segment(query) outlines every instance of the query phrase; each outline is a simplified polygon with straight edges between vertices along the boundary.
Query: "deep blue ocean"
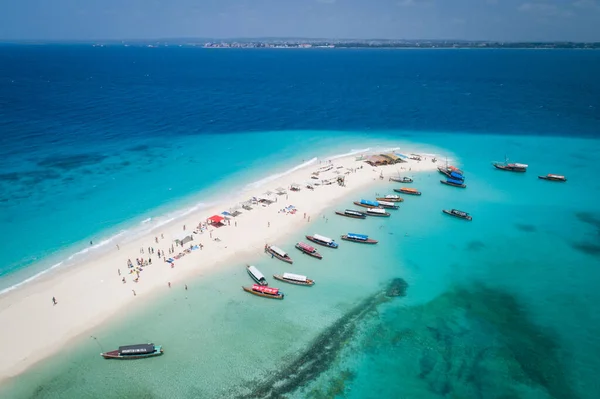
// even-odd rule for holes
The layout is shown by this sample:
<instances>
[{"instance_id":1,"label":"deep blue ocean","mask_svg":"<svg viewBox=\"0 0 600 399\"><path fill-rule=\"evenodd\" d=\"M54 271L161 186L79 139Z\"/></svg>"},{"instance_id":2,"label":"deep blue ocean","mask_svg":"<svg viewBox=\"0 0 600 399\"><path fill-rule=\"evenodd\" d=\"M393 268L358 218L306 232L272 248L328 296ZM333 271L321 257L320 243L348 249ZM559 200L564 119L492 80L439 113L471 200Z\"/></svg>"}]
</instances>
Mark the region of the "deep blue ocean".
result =
<instances>
[{"instance_id":1,"label":"deep blue ocean","mask_svg":"<svg viewBox=\"0 0 600 399\"><path fill-rule=\"evenodd\" d=\"M128 367L109 370L97 361L95 343L85 343L65 363L49 363L17 380L12 396L43 398L85 397L91 385L100 392L105 381L140 380L126 391L129 397L230 397L393 398L598 398L600 390L593 371L600 368L600 315L596 286L600 279L600 186L594 172L600 147L600 53L595 51L529 50L239 50L177 48L62 46L0 46L0 240L3 244L0 266L0 291L51 266L74 267L79 259L113 248L116 239L125 240L152 226L212 202L222 191L243 189L273 173L287 170L311 158L412 142L423 151L444 149L468 171L469 191L457 193L440 187L436 174L420 176L418 184L431 192L419 202L407 201L405 214L384 225L369 222L370 234L386 234L379 253L341 250L332 263L348 270L344 281L332 269L314 270L335 294L292 304L286 317L264 302L252 308L235 280L227 270L203 283L203 292L190 294L190 304L210 303L210 284L227 282L225 290L233 298L195 315L195 325L178 297L154 304L165 321L156 324L156 311L96 334L109 342L141 328L166 344L206 342L208 364L187 353L165 358L175 375L154 363L140 373ZM308 380L289 378L287 391L270 391L272 366L265 358L258 368L248 357L283 358L286 367L302 367L292 359L307 346L327 355L311 366ZM439 209L449 202L481 216L468 226L439 218ZM395 276L409 282L406 298L380 302L377 291ZM282 335L261 335L262 351L242 345L249 331L260 331L260 322L281 323ZM496 172L488 162L505 158L532 165L526 176ZM570 179L566 185L539 184L536 174L563 173ZM323 332L345 343L318 347ZM219 362L237 378L209 366ZM369 283L357 278L369 267ZM119 397L124 391L111 390L104 397Z\"/></svg>"}]
</instances>

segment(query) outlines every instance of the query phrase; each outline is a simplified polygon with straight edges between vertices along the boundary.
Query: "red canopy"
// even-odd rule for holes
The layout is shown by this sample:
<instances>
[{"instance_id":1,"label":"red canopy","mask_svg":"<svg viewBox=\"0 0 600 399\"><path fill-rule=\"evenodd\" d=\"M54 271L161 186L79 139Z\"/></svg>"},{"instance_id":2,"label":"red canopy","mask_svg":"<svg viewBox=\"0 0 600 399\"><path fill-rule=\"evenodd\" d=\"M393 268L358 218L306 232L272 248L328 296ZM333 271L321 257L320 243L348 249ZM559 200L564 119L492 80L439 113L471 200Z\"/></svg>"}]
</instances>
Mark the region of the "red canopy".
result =
<instances>
[{"instance_id":1,"label":"red canopy","mask_svg":"<svg viewBox=\"0 0 600 399\"><path fill-rule=\"evenodd\" d=\"M224 219L224 217L218 215L214 215L210 217L206 220L210 220L213 223L221 223Z\"/></svg>"},{"instance_id":2,"label":"red canopy","mask_svg":"<svg viewBox=\"0 0 600 399\"><path fill-rule=\"evenodd\" d=\"M278 288L274 288L263 286L259 286L261 285L254 284L252 288L255 291L262 292L268 294L274 295L278 295L279 291Z\"/></svg>"}]
</instances>

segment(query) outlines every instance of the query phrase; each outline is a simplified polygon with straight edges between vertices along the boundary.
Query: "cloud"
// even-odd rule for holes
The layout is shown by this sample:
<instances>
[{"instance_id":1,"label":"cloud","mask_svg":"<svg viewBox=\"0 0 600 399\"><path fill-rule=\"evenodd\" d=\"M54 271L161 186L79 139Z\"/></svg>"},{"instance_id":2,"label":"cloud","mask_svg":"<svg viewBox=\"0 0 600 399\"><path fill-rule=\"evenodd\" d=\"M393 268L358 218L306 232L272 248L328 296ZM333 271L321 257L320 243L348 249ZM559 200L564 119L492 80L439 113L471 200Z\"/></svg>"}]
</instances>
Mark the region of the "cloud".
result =
<instances>
[{"instance_id":1,"label":"cloud","mask_svg":"<svg viewBox=\"0 0 600 399\"><path fill-rule=\"evenodd\" d=\"M530 14L541 17L569 17L574 15L571 11L558 6L556 4L552 4L540 2L525 2L520 5L517 9L521 12Z\"/></svg>"}]
</instances>

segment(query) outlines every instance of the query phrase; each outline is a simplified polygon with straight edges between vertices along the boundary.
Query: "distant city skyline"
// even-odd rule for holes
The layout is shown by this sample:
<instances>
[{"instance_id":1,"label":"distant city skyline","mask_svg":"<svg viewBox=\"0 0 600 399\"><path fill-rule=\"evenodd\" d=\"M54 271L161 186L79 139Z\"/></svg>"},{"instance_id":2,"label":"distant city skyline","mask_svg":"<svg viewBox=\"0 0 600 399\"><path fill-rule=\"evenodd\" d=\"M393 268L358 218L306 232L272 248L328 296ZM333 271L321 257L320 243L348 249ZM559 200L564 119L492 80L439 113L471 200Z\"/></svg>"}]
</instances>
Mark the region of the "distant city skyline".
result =
<instances>
[{"instance_id":1,"label":"distant city skyline","mask_svg":"<svg viewBox=\"0 0 600 399\"><path fill-rule=\"evenodd\" d=\"M105 0L101 1L55 0L51 2L40 0L20 0L0 3L0 40L36 40L40 41L72 40L77 41L135 39L212 38L219 39L281 37L347 39L465 40L510 41L559 41L600 42L600 0L325 0Z\"/></svg>"}]
</instances>

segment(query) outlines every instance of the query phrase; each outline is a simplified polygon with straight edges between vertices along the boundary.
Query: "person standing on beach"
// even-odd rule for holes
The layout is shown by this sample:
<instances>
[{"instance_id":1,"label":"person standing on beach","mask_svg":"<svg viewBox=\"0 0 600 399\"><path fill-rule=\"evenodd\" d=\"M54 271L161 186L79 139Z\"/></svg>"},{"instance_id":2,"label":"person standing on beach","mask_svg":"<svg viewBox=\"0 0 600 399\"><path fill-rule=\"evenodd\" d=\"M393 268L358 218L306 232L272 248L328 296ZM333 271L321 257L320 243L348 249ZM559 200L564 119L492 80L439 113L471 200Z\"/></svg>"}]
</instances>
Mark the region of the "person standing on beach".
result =
<instances>
[{"instance_id":1,"label":"person standing on beach","mask_svg":"<svg viewBox=\"0 0 600 399\"><path fill-rule=\"evenodd\" d=\"M116 245L118 250L120 250L120 248L118 244Z\"/></svg>"},{"instance_id":2,"label":"person standing on beach","mask_svg":"<svg viewBox=\"0 0 600 399\"><path fill-rule=\"evenodd\" d=\"M171 288L171 282L168 282L168 287Z\"/></svg>"},{"instance_id":3,"label":"person standing on beach","mask_svg":"<svg viewBox=\"0 0 600 399\"><path fill-rule=\"evenodd\" d=\"M134 296L136 296L136 291L134 290L132 290Z\"/></svg>"},{"instance_id":4,"label":"person standing on beach","mask_svg":"<svg viewBox=\"0 0 600 399\"><path fill-rule=\"evenodd\" d=\"M118 269L118 274L120 277L121 274L120 269Z\"/></svg>"},{"instance_id":5,"label":"person standing on beach","mask_svg":"<svg viewBox=\"0 0 600 399\"><path fill-rule=\"evenodd\" d=\"M93 245L93 241L90 241L90 245Z\"/></svg>"},{"instance_id":6,"label":"person standing on beach","mask_svg":"<svg viewBox=\"0 0 600 399\"><path fill-rule=\"evenodd\" d=\"M56 299L57 298L53 297L52 298L53 305L56 305L57 303Z\"/></svg>"},{"instance_id":7,"label":"person standing on beach","mask_svg":"<svg viewBox=\"0 0 600 399\"><path fill-rule=\"evenodd\" d=\"M187 289L188 291L188 287L187 284L184 285L186 291Z\"/></svg>"}]
</instances>

